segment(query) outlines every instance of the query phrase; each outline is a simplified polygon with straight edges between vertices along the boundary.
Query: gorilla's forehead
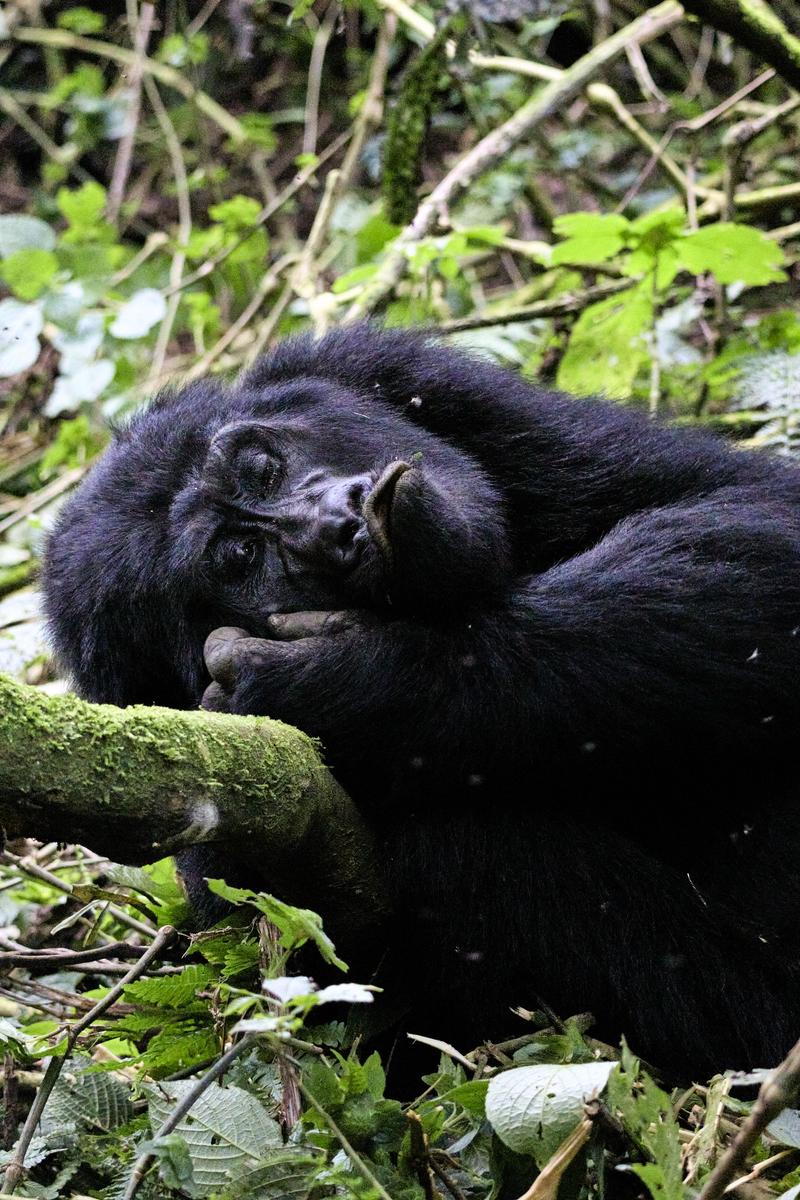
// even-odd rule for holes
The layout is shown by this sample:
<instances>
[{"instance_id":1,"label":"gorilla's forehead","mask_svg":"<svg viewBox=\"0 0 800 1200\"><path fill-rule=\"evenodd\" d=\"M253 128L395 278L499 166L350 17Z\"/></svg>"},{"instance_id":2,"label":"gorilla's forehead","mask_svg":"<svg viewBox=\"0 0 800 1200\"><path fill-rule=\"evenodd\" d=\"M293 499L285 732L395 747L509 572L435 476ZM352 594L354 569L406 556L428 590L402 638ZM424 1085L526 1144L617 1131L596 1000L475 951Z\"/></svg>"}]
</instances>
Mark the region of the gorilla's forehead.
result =
<instances>
[{"instance_id":1,"label":"gorilla's forehead","mask_svg":"<svg viewBox=\"0 0 800 1200\"><path fill-rule=\"evenodd\" d=\"M337 458L344 467L355 466L366 457L382 457L382 453L409 452L432 440L429 435L376 398L367 398L331 382L310 377L253 389L236 386L226 389L204 382L159 397L119 435L131 465L127 473L140 489L143 485L157 503L167 501L188 482L202 464L211 441L217 431L232 420L262 420L279 434L283 434L287 443L303 444L311 457L316 449L320 464L335 466Z\"/></svg>"}]
</instances>

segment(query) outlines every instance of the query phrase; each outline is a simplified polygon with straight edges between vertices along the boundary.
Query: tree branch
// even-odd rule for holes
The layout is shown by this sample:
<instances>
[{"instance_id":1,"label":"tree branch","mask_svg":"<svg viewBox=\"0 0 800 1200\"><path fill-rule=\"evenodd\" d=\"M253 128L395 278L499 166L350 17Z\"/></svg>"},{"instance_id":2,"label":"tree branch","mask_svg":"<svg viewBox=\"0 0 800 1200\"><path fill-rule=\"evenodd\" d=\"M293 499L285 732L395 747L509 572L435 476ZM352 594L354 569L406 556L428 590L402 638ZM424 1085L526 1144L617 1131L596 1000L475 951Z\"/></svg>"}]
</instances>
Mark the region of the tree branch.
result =
<instances>
[{"instance_id":1,"label":"tree branch","mask_svg":"<svg viewBox=\"0 0 800 1200\"><path fill-rule=\"evenodd\" d=\"M771 66L793 87L800 88L800 39L788 30L776 12L763 0L684 0L684 8L707 24L730 35L736 43L751 51L760 59Z\"/></svg>"},{"instance_id":2,"label":"tree branch","mask_svg":"<svg viewBox=\"0 0 800 1200\"><path fill-rule=\"evenodd\" d=\"M301 732L272 719L138 706L127 708L89 704L71 695L51 697L0 675L0 822L9 835L82 842L122 863L143 863L198 843L216 843L230 849L232 860L255 866L286 899L322 909L329 918L333 934L356 933L374 923L386 909L374 837L349 798L322 764L314 742Z\"/></svg>"}]
</instances>

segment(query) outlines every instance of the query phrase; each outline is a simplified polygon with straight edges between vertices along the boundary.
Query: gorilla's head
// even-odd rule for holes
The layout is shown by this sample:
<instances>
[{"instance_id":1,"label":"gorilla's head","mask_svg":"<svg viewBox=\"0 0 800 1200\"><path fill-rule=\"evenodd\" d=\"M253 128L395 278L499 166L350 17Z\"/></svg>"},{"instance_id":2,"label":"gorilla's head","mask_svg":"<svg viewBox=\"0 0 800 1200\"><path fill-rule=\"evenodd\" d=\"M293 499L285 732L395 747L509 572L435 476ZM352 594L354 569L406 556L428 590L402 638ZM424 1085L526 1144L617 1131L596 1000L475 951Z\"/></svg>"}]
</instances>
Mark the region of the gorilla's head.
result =
<instances>
[{"instance_id":1,"label":"gorilla's head","mask_svg":"<svg viewBox=\"0 0 800 1200\"><path fill-rule=\"evenodd\" d=\"M359 607L426 618L462 613L490 599L507 570L506 535L500 496L473 459L371 396L363 396L324 379L304 378L252 388L244 384L227 389L206 381L160 397L121 431L60 516L45 558L45 595L56 648L84 696L119 703L139 701L185 705L196 701L203 687L202 645L208 632L219 625L240 625L259 636L272 613Z\"/></svg>"}]
</instances>

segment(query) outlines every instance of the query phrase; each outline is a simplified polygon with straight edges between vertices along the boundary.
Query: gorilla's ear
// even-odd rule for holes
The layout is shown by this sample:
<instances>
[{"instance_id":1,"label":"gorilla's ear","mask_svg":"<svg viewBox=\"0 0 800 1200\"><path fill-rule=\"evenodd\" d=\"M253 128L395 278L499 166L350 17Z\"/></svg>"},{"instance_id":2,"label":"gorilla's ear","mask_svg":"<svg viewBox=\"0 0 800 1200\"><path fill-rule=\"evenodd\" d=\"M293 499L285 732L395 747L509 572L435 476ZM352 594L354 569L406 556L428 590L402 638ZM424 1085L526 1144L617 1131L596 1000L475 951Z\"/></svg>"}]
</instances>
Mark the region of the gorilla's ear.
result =
<instances>
[{"instance_id":1,"label":"gorilla's ear","mask_svg":"<svg viewBox=\"0 0 800 1200\"><path fill-rule=\"evenodd\" d=\"M209 446L202 473L205 484L218 495L229 498L239 495L262 496L269 492L275 483L277 471L277 446L274 431L264 422L253 420L232 422L222 427L214 436Z\"/></svg>"}]
</instances>

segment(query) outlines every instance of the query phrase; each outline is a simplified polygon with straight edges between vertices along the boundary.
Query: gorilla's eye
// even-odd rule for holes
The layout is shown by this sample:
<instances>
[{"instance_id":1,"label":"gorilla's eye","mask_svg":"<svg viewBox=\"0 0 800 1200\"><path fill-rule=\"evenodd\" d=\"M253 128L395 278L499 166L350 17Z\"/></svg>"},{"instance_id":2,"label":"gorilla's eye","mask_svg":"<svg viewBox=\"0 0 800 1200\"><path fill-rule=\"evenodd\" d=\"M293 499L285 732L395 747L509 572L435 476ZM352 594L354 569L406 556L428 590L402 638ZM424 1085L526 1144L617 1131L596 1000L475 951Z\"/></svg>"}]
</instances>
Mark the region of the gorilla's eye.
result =
<instances>
[{"instance_id":1,"label":"gorilla's eye","mask_svg":"<svg viewBox=\"0 0 800 1200\"><path fill-rule=\"evenodd\" d=\"M257 564L260 554L260 547L258 542L251 538L224 541L218 544L214 552L214 560L217 567L221 572L230 577L240 577L246 574Z\"/></svg>"}]
</instances>

